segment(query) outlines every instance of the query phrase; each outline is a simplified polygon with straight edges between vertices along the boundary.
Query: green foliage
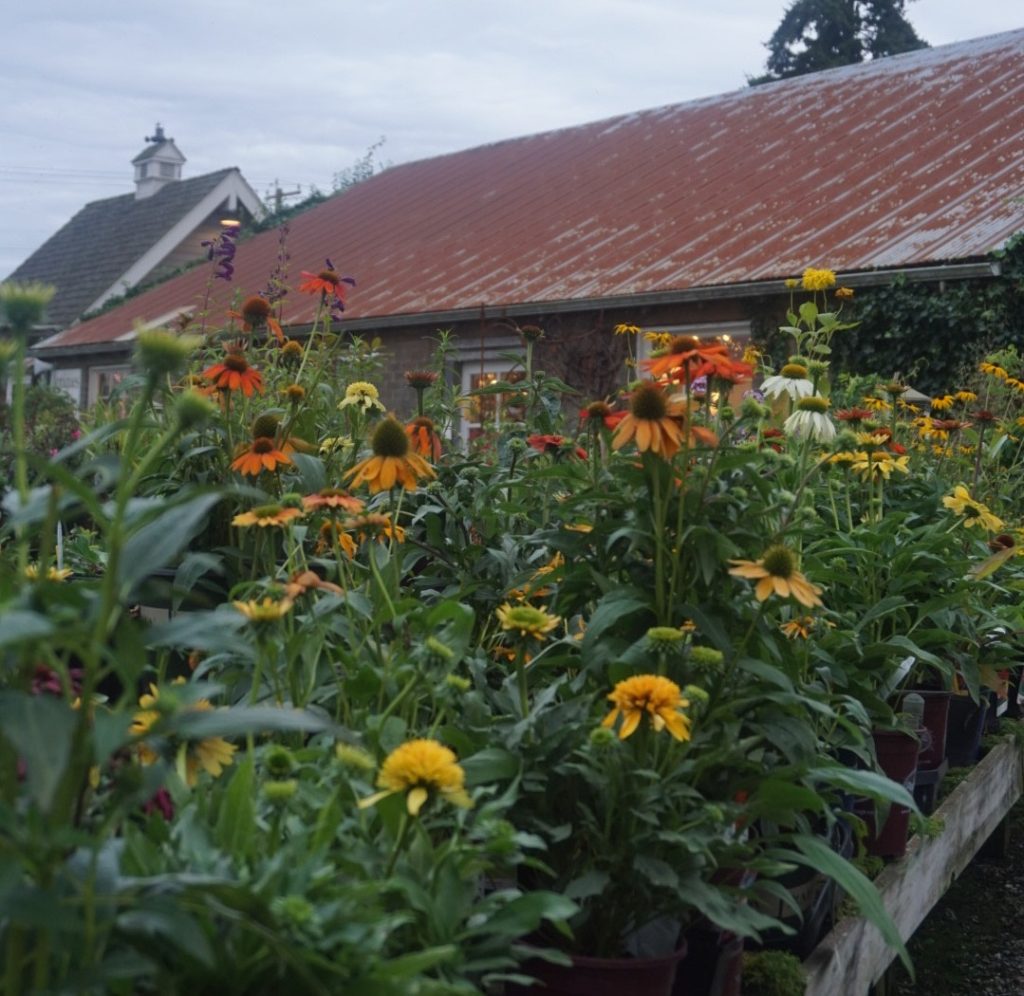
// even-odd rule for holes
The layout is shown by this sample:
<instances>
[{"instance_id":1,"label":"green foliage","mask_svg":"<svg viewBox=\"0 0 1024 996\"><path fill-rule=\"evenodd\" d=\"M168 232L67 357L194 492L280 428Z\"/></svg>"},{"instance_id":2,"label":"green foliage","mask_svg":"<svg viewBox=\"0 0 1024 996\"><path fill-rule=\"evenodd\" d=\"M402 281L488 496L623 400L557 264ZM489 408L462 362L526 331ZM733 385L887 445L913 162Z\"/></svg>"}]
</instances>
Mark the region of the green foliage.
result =
<instances>
[{"instance_id":1,"label":"green foliage","mask_svg":"<svg viewBox=\"0 0 1024 996\"><path fill-rule=\"evenodd\" d=\"M777 951L744 952L742 976L744 996L802 996L805 986L805 979L802 965L797 957L787 952Z\"/></svg>"},{"instance_id":2,"label":"green foliage","mask_svg":"<svg viewBox=\"0 0 1024 996\"><path fill-rule=\"evenodd\" d=\"M766 74L748 80L751 86L928 47L904 16L906 0L794 0L787 8L780 24L767 44L769 54Z\"/></svg>"}]
</instances>

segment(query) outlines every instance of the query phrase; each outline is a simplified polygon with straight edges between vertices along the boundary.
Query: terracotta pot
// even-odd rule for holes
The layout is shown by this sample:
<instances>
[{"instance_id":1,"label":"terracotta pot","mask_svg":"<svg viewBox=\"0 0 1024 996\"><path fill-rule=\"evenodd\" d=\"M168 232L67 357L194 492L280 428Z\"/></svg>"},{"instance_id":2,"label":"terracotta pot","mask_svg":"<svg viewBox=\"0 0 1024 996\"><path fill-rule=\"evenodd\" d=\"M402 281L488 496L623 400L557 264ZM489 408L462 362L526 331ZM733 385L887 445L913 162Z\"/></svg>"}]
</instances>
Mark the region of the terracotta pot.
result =
<instances>
[{"instance_id":1,"label":"terracotta pot","mask_svg":"<svg viewBox=\"0 0 1024 996\"><path fill-rule=\"evenodd\" d=\"M920 743L910 734L898 731L874 731L872 735L879 765L886 776L892 780L903 785L913 795ZM855 813L866 822L869 832L866 848L868 853L875 856L897 858L905 854L908 837L910 810L903 806L892 805L887 818L881 829L875 829L874 802L870 800L861 800L855 806Z\"/></svg>"},{"instance_id":2,"label":"terracotta pot","mask_svg":"<svg viewBox=\"0 0 1024 996\"><path fill-rule=\"evenodd\" d=\"M918 759L918 767L922 769L933 769L938 767L945 757L950 699L953 695L950 691L911 689L908 693L912 692L920 696L924 701L923 724L929 736L922 744ZM899 709L903 707L901 698Z\"/></svg>"},{"instance_id":3,"label":"terracotta pot","mask_svg":"<svg viewBox=\"0 0 1024 996\"><path fill-rule=\"evenodd\" d=\"M559 966L540 960L530 960L521 967L523 973L533 976L537 982L531 986L507 986L508 996L671 996L678 963L686 956L687 946L684 940L681 947L671 955L659 958L601 958L573 955L571 966Z\"/></svg>"}]
</instances>

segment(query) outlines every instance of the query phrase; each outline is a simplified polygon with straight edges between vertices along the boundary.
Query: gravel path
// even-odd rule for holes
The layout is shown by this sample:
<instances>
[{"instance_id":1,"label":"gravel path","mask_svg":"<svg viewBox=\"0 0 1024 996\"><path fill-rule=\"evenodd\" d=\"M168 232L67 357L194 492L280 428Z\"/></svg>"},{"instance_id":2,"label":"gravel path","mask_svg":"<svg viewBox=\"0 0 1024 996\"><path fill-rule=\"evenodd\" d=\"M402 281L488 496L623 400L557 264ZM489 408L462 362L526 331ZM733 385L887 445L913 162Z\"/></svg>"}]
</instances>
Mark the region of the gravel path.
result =
<instances>
[{"instance_id":1,"label":"gravel path","mask_svg":"<svg viewBox=\"0 0 1024 996\"><path fill-rule=\"evenodd\" d=\"M916 983L912 983L902 969L897 970L893 992L898 996L1024 996L1024 829L1024 802L1010 812L1010 846L1004 858L989 859L979 856L953 885L912 938L909 948L917 973Z\"/></svg>"}]
</instances>

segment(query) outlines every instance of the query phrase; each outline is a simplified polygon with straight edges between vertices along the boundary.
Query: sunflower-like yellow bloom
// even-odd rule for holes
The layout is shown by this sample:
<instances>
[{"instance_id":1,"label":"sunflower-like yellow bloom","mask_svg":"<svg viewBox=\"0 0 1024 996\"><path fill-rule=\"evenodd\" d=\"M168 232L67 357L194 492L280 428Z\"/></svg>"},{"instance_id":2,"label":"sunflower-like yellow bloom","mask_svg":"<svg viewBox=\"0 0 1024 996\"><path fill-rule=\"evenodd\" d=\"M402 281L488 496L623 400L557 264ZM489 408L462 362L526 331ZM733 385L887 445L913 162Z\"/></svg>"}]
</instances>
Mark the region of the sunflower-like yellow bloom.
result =
<instances>
[{"instance_id":1,"label":"sunflower-like yellow bloom","mask_svg":"<svg viewBox=\"0 0 1024 996\"><path fill-rule=\"evenodd\" d=\"M362 809L373 805L382 799L398 792L405 792L407 812L416 817L432 793L446 801L463 808L472 808L473 802L465 790L465 774L452 750L431 739L416 739L402 744L389 754L382 765L376 784L382 791L360 800L358 806Z\"/></svg>"},{"instance_id":2,"label":"sunflower-like yellow bloom","mask_svg":"<svg viewBox=\"0 0 1024 996\"><path fill-rule=\"evenodd\" d=\"M750 580L756 580L755 595L758 601L764 601L773 593L785 597L792 597L806 607L821 606L821 589L812 583L798 570L796 557L791 550L781 544L767 549L761 559L756 561L742 560L731 560L730 574Z\"/></svg>"},{"instance_id":3,"label":"sunflower-like yellow bloom","mask_svg":"<svg viewBox=\"0 0 1024 996\"><path fill-rule=\"evenodd\" d=\"M853 471L865 477L889 479L895 470L905 474L909 474L909 456L905 455L898 456L886 450L877 450L872 452L858 451L853 454L854 458L850 465Z\"/></svg>"},{"instance_id":4,"label":"sunflower-like yellow bloom","mask_svg":"<svg viewBox=\"0 0 1024 996\"><path fill-rule=\"evenodd\" d=\"M964 525L968 527L981 527L990 532L999 532L1004 526L1003 520L990 511L985 505L972 498L967 488L962 485L957 485L951 495L945 496L942 500L944 506L960 515L965 516Z\"/></svg>"},{"instance_id":5,"label":"sunflower-like yellow bloom","mask_svg":"<svg viewBox=\"0 0 1024 996\"><path fill-rule=\"evenodd\" d=\"M379 393L376 387L368 382L356 381L346 387L345 398L336 406L340 410L353 405L365 412L372 409L383 411L385 406L379 401Z\"/></svg>"},{"instance_id":6,"label":"sunflower-like yellow bloom","mask_svg":"<svg viewBox=\"0 0 1024 996\"><path fill-rule=\"evenodd\" d=\"M265 597L262 602L254 600L246 601L233 601L233 607L253 623L277 621L282 618L292 607L292 603L289 599L275 600L269 597Z\"/></svg>"},{"instance_id":7,"label":"sunflower-like yellow bloom","mask_svg":"<svg viewBox=\"0 0 1024 996\"><path fill-rule=\"evenodd\" d=\"M632 677L619 682L608 696L614 707L601 723L605 727L612 728L621 714L622 721L619 731L619 739L625 739L636 731L644 715L648 715L655 731L667 730L677 740L684 741L690 739L690 720L681 710L690 704L682 695L678 685L665 677L647 674Z\"/></svg>"},{"instance_id":8,"label":"sunflower-like yellow bloom","mask_svg":"<svg viewBox=\"0 0 1024 996\"><path fill-rule=\"evenodd\" d=\"M826 290L836 285L836 276L835 272L829 269L821 269L808 267L804 272L802 276L801 285L803 289L813 291Z\"/></svg>"}]
</instances>

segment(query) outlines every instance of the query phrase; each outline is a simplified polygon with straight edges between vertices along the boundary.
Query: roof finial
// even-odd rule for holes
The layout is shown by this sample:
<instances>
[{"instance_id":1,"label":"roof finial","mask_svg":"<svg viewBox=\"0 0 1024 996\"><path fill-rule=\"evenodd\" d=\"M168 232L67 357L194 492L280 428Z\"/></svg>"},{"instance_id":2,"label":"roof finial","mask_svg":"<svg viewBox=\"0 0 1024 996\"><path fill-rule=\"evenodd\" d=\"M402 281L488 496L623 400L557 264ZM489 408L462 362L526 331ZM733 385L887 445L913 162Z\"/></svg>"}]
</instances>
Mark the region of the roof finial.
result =
<instances>
[{"instance_id":1,"label":"roof finial","mask_svg":"<svg viewBox=\"0 0 1024 996\"><path fill-rule=\"evenodd\" d=\"M157 122L155 129L154 135L145 137L145 142L162 143L167 140L164 132L161 123Z\"/></svg>"}]
</instances>

